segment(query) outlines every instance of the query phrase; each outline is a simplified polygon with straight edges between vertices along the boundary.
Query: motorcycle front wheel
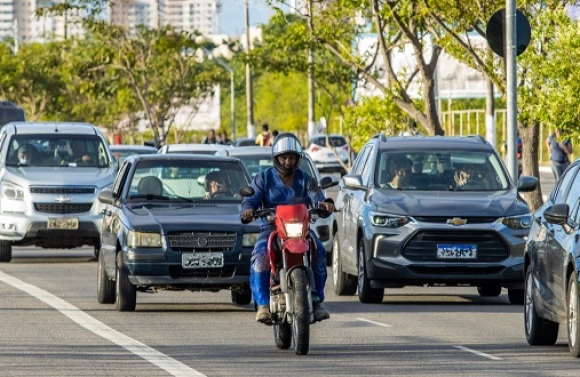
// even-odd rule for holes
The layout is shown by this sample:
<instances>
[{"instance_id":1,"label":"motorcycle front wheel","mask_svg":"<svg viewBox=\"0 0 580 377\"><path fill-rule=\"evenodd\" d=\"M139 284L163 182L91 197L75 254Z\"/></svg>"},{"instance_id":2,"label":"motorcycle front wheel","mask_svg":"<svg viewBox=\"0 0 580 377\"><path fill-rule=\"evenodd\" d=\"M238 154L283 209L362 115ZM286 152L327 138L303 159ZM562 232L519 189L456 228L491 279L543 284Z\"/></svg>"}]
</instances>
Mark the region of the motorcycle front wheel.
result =
<instances>
[{"instance_id":1,"label":"motorcycle front wheel","mask_svg":"<svg viewBox=\"0 0 580 377\"><path fill-rule=\"evenodd\" d=\"M292 336L294 343L294 349L296 354L301 355L307 354L309 350L310 322L308 287L308 275L306 271L299 268L297 268L291 271L289 284L292 288L294 292L293 297L294 311L292 323Z\"/></svg>"}]
</instances>

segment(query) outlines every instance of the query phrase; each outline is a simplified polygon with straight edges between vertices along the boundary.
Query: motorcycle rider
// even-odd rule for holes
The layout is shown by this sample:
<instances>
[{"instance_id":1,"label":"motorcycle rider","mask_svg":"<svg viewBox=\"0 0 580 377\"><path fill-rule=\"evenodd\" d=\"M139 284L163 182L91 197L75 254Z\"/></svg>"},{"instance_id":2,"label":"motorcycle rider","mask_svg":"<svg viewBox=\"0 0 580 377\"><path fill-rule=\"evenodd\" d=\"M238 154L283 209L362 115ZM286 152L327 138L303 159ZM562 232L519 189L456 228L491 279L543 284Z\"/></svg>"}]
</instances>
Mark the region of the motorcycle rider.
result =
<instances>
[{"instance_id":1,"label":"motorcycle rider","mask_svg":"<svg viewBox=\"0 0 580 377\"><path fill-rule=\"evenodd\" d=\"M241 219L245 222L252 221L256 210L260 208L273 208L279 205L287 204L304 203L311 208L316 206L324 208L330 213L335 209L333 200L325 196L315 179L299 168L303 153L301 143L293 133L280 133L273 142L272 151L272 158L273 166L256 175L251 184L256 193L252 196L245 197L242 203ZM269 236L273 229L273 224L268 223L267 219L262 219L262 230L254 248L251 260L250 283L254 301L257 305L256 322L268 322L272 319L269 306L270 264L267 249ZM324 300L324 288L327 276L326 263L326 252L323 245L314 232L309 233L316 243L317 249L312 267L314 278L314 286L312 290L312 294L314 317L317 322L331 317L321 304Z\"/></svg>"}]
</instances>

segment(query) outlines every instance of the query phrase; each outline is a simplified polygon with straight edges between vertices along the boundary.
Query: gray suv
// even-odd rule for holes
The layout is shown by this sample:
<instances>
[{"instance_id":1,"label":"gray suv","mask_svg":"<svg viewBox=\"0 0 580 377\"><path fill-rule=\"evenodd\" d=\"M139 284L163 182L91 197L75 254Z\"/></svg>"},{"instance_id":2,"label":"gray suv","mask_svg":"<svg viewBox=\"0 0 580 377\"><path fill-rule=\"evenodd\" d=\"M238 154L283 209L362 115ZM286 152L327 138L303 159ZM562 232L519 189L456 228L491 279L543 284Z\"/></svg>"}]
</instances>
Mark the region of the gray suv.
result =
<instances>
[{"instance_id":1,"label":"gray suv","mask_svg":"<svg viewBox=\"0 0 580 377\"><path fill-rule=\"evenodd\" d=\"M350 173L342 178L336 202L339 212L335 214L333 258L334 291L339 295L354 294L358 289L359 300L364 303L379 303L383 300L384 288L399 288L409 285L464 285L475 286L481 296L491 297L500 295L502 288L507 288L509 301L514 304L523 304L523 287L524 246L532 221L531 212L519 193L535 190L538 178L521 176L516 187L506 172L505 167L493 147L481 137L385 137L380 135L368 142L360 152Z\"/></svg>"},{"instance_id":2,"label":"gray suv","mask_svg":"<svg viewBox=\"0 0 580 377\"><path fill-rule=\"evenodd\" d=\"M96 255L100 247L100 236L102 221L102 206L97 198L102 190L111 186L114 179L115 171L105 137L97 127L86 123L60 122L13 122L4 126L0 132L0 262L9 262L12 257L12 246L36 246L44 248L73 248L86 245L94 246Z\"/></svg>"}]
</instances>

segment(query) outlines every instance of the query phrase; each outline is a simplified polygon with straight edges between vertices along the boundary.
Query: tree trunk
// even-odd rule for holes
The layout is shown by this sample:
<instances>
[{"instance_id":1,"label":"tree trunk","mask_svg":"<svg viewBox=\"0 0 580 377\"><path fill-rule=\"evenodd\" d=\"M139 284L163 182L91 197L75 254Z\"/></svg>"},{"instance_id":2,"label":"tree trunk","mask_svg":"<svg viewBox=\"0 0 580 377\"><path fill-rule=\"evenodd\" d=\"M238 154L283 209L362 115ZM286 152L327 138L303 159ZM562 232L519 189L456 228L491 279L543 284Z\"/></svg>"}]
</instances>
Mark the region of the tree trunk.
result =
<instances>
[{"instance_id":1,"label":"tree trunk","mask_svg":"<svg viewBox=\"0 0 580 377\"><path fill-rule=\"evenodd\" d=\"M540 127L538 122L534 122L529 124L518 124L518 131L522 141L522 175L533 176L540 179L539 164L538 165L539 155L539 143L543 141L540 140ZM532 192L524 193L524 199L528 204L532 212L538 209L543 203L543 196L540 183L538 183L536 190Z\"/></svg>"}]
</instances>

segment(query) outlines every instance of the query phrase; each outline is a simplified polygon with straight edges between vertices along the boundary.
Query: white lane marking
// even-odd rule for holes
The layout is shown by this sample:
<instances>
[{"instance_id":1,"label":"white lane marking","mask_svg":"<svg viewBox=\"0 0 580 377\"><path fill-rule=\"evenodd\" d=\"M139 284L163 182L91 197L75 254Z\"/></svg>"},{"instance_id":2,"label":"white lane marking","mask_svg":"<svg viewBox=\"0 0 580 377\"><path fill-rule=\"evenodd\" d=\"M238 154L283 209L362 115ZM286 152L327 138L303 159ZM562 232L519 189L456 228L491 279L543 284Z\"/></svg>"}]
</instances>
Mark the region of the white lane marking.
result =
<instances>
[{"instance_id":1,"label":"white lane marking","mask_svg":"<svg viewBox=\"0 0 580 377\"><path fill-rule=\"evenodd\" d=\"M454 346L455 348L471 353L493 360L502 360L502 358L488 354L471 349L467 347L461 346Z\"/></svg>"},{"instance_id":2,"label":"white lane marking","mask_svg":"<svg viewBox=\"0 0 580 377\"><path fill-rule=\"evenodd\" d=\"M174 359L146 345L115 330L80 310L80 309L57 297L44 290L13 277L0 271L0 281L4 282L36 298L57 310L84 328L104 338L155 365L169 373L170 375L178 377L206 377L205 375Z\"/></svg>"},{"instance_id":3,"label":"white lane marking","mask_svg":"<svg viewBox=\"0 0 580 377\"><path fill-rule=\"evenodd\" d=\"M356 318L357 320L373 324L378 326L385 327L392 327L391 325L375 321L370 320L363 318Z\"/></svg>"}]
</instances>

